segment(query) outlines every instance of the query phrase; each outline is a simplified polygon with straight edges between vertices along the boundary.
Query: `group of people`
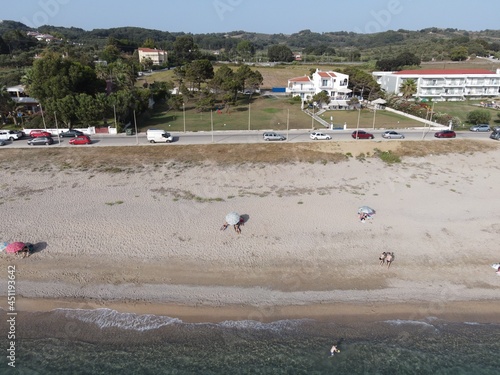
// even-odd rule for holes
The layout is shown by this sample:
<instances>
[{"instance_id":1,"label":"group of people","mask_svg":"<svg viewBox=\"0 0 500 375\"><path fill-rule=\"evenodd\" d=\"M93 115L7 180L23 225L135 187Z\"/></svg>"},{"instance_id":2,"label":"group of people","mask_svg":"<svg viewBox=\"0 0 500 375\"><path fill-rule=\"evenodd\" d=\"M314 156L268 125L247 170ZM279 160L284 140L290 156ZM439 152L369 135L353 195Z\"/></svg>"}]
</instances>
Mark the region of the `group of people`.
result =
<instances>
[{"instance_id":1,"label":"group of people","mask_svg":"<svg viewBox=\"0 0 500 375\"><path fill-rule=\"evenodd\" d=\"M360 221L364 223L367 219L371 218L371 217L368 213L362 212L359 215Z\"/></svg>"},{"instance_id":2,"label":"group of people","mask_svg":"<svg viewBox=\"0 0 500 375\"><path fill-rule=\"evenodd\" d=\"M379 257L380 265L388 264L387 265L387 267L388 269L394 260L394 253L392 252L382 252Z\"/></svg>"}]
</instances>

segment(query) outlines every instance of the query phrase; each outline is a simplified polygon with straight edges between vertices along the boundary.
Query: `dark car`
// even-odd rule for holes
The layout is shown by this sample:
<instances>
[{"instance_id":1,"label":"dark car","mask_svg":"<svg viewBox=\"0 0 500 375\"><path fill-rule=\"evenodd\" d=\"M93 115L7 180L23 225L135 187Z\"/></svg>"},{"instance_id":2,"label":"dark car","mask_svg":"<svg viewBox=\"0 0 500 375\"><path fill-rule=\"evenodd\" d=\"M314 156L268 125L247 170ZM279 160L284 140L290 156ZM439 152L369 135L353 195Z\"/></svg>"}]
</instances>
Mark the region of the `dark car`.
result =
<instances>
[{"instance_id":1,"label":"dark car","mask_svg":"<svg viewBox=\"0 0 500 375\"><path fill-rule=\"evenodd\" d=\"M69 144L76 145L87 144L91 144L91 140L89 136L85 135L80 135L78 136L73 138L69 140Z\"/></svg>"},{"instance_id":2,"label":"dark car","mask_svg":"<svg viewBox=\"0 0 500 375\"><path fill-rule=\"evenodd\" d=\"M50 145L54 143L52 137L40 136L39 137L35 137L27 141L28 145Z\"/></svg>"},{"instance_id":3,"label":"dark car","mask_svg":"<svg viewBox=\"0 0 500 375\"><path fill-rule=\"evenodd\" d=\"M51 137L52 135L50 132L42 130L33 130L30 132L30 136L31 138L42 137Z\"/></svg>"},{"instance_id":4,"label":"dark car","mask_svg":"<svg viewBox=\"0 0 500 375\"><path fill-rule=\"evenodd\" d=\"M359 131L354 131L351 135L353 139L374 139L374 135L363 130L357 130Z\"/></svg>"},{"instance_id":5,"label":"dark car","mask_svg":"<svg viewBox=\"0 0 500 375\"><path fill-rule=\"evenodd\" d=\"M454 131L450 130L441 130L443 131L439 131L434 134L434 137L439 138L454 138L456 137L456 133Z\"/></svg>"},{"instance_id":6,"label":"dark car","mask_svg":"<svg viewBox=\"0 0 500 375\"><path fill-rule=\"evenodd\" d=\"M68 131L64 131L59 134L59 137L76 137L82 135L84 135L84 133L78 130L74 129L69 129Z\"/></svg>"},{"instance_id":7,"label":"dark car","mask_svg":"<svg viewBox=\"0 0 500 375\"><path fill-rule=\"evenodd\" d=\"M500 131L495 131L490 134L490 138L496 140L500 140Z\"/></svg>"}]
</instances>

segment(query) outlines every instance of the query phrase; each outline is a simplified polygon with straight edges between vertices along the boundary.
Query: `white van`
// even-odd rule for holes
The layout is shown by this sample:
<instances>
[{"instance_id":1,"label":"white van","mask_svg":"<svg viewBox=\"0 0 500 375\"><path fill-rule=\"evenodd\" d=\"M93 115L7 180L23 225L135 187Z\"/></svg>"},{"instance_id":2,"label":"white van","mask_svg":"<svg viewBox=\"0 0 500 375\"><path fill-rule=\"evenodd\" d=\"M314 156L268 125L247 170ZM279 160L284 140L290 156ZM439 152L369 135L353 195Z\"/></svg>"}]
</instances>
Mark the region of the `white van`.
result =
<instances>
[{"instance_id":1,"label":"white van","mask_svg":"<svg viewBox=\"0 0 500 375\"><path fill-rule=\"evenodd\" d=\"M173 141L173 138L170 133L166 132L165 130L157 129L148 129L146 133L147 137L147 140L151 143L160 143L162 142L169 143Z\"/></svg>"}]
</instances>

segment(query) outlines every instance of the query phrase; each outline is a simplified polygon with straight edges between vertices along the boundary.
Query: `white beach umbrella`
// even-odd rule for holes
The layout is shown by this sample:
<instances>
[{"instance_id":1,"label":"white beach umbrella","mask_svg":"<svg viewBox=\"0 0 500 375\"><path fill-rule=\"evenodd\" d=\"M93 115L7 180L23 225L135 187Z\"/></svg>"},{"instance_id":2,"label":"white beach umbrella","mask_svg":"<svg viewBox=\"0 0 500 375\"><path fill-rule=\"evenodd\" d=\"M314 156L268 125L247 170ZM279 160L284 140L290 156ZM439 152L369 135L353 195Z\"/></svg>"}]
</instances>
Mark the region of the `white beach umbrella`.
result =
<instances>
[{"instance_id":1,"label":"white beach umbrella","mask_svg":"<svg viewBox=\"0 0 500 375\"><path fill-rule=\"evenodd\" d=\"M365 213L369 215L372 215L376 213L376 211L370 207L366 206L363 206L358 209L358 214Z\"/></svg>"},{"instance_id":2,"label":"white beach umbrella","mask_svg":"<svg viewBox=\"0 0 500 375\"><path fill-rule=\"evenodd\" d=\"M238 224L240 221L240 215L236 212L231 212L227 214L225 219L227 224L232 225Z\"/></svg>"}]
</instances>

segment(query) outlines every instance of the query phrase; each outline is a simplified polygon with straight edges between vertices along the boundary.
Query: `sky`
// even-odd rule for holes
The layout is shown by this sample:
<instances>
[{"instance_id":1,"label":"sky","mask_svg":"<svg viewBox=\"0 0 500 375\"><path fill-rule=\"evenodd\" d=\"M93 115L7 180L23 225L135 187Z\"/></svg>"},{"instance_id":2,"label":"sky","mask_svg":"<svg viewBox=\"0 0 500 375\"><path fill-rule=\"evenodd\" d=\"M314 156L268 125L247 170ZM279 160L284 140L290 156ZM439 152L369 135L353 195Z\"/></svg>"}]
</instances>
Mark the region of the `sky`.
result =
<instances>
[{"instance_id":1,"label":"sky","mask_svg":"<svg viewBox=\"0 0 500 375\"><path fill-rule=\"evenodd\" d=\"M271 34L292 34L307 29L319 33L325 32L346 31L360 33L374 33L389 30L418 30L430 27L451 28L472 31L491 29L495 30L500 29L499 15L500 3L496 0L365 0L344 1L334 0L326 1L286 0L142 0L138 1L122 0L25 0L21 1L9 1L9 6L3 6L0 12L0 19L17 21L35 29L43 25L74 27L90 30L98 28L105 29L126 26L132 26L171 32L182 32L195 34L220 33L243 30L241 31Z\"/></svg>"}]
</instances>

